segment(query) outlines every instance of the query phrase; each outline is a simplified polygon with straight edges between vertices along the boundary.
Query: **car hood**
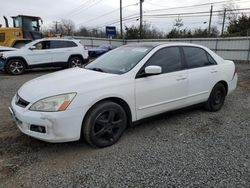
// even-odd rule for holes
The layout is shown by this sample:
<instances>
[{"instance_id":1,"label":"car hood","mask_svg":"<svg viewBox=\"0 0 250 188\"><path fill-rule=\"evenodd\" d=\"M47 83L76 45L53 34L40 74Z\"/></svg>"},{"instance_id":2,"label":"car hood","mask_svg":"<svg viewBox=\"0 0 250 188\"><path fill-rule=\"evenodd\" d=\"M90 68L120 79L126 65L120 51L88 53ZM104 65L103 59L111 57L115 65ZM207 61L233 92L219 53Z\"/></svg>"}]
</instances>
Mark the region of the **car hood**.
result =
<instances>
[{"instance_id":1,"label":"car hood","mask_svg":"<svg viewBox=\"0 0 250 188\"><path fill-rule=\"evenodd\" d=\"M13 56L20 56L18 55L23 56L25 49L21 49L13 48L14 49L10 48L12 49L6 51L2 51L1 53L3 53L3 56L7 58ZM0 50L1 51L1 48Z\"/></svg>"},{"instance_id":2,"label":"car hood","mask_svg":"<svg viewBox=\"0 0 250 188\"><path fill-rule=\"evenodd\" d=\"M113 74L104 73L80 68L72 68L42 76L27 82L19 89L18 93L21 97L27 101L31 102L35 102L40 99L60 94L66 93L77 92L77 93L90 92L94 90L99 89L106 87L105 83L110 83L115 80L114 77L119 77L119 75Z\"/></svg>"},{"instance_id":3,"label":"car hood","mask_svg":"<svg viewBox=\"0 0 250 188\"><path fill-rule=\"evenodd\" d=\"M4 46L0 46L0 52L14 51L18 49L16 48L6 47Z\"/></svg>"}]
</instances>

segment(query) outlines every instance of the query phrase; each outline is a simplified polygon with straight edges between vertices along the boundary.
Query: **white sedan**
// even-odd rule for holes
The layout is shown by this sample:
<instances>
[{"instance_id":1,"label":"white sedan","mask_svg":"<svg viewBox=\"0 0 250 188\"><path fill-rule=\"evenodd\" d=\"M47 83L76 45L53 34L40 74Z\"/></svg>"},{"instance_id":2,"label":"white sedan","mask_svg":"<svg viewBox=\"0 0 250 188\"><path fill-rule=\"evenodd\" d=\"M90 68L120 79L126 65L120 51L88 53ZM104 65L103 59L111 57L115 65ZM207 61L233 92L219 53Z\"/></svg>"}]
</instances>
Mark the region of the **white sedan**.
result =
<instances>
[{"instance_id":1,"label":"white sedan","mask_svg":"<svg viewBox=\"0 0 250 188\"><path fill-rule=\"evenodd\" d=\"M12 101L9 109L17 125L22 132L35 138L50 142L62 142L78 140L83 136L90 145L97 147L104 147L109 146L117 142L128 125L138 120L169 111L200 103L204 103L205 108L210 111L217 111L221 109L224 103L225 97L235 89L237 84L237 74L234 62L223 59L207 48L199 45L180 43L141 43L123 46L111 51L90 63L84 68L73 68L42 76L26 83L19 89Z\"/></svg>"}]
</instances>

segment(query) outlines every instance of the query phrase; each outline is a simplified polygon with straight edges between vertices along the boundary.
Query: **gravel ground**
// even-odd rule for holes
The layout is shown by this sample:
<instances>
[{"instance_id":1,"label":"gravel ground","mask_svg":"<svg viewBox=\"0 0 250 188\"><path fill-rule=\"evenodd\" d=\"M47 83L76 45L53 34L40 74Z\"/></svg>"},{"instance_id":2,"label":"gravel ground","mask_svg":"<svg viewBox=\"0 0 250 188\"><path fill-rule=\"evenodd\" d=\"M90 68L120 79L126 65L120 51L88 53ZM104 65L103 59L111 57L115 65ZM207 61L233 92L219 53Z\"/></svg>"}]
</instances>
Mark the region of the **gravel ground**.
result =
<instances>
[{"instance_id":1,"label":"gravel ground","mask_svg":"<svg viewBox=\"0 0 250 188\"><path fill-rule=\"evenodd\" d=\"M102 149L93 149L82 141L59 144L51 144L36 140L20 133L12 121L7 108L13 95L22 84L30 79L56 70L33 71L21 76L16 77L0 73L0 175L0 187L49 187L157 187L250 187L250 68L250 64L238 64L240 81L237 90L228 97L222 110L216 113L205 112L201 107L195 107L164 114L142 122L138 125L127 130L119 142L113 146Z\"/></svg>"}]
</instances>

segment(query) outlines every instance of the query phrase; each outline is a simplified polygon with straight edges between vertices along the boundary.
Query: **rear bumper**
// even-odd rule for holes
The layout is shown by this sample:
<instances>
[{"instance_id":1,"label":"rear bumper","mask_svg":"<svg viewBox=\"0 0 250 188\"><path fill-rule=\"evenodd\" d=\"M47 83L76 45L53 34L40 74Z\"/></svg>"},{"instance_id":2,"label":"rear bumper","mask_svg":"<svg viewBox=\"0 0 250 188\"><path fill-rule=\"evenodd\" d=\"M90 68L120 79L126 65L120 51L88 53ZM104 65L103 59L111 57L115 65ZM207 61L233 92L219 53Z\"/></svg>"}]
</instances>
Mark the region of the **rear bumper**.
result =
<instances>
[{"instance_id":1,"label":"rear bumper","mask_svg":"<svg viewBox=\"0 0 250 188\"><path fill-rule=\"evenodd\" d=\"M228 94L229 94L236 89L238 80L238 76L236 73L234 77L228 84Z\"/></svg>"}]
</instances>

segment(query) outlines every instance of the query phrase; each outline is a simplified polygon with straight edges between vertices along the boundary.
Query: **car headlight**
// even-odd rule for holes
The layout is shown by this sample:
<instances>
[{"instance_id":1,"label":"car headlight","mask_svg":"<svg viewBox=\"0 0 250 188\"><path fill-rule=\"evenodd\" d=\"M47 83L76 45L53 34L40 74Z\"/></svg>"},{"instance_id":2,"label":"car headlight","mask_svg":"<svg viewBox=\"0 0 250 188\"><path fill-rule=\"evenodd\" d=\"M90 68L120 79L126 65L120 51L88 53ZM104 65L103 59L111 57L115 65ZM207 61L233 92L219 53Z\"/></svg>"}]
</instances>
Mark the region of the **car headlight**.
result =
<instances>
[{"instance_id":1,"label":"car headlight","mask_svg":"<svg viewBox=\"0 0 250 188\"><path fill-rule=\"evenodd\" d=\"M76 95L76 93L66 93L68 94L64 94L53 96L46 98L40 100L34 103L29 109L29 110L34 111L53 112L62 111L66 110L66 109L69 105Z\"/></svg>"}]
</instances>

